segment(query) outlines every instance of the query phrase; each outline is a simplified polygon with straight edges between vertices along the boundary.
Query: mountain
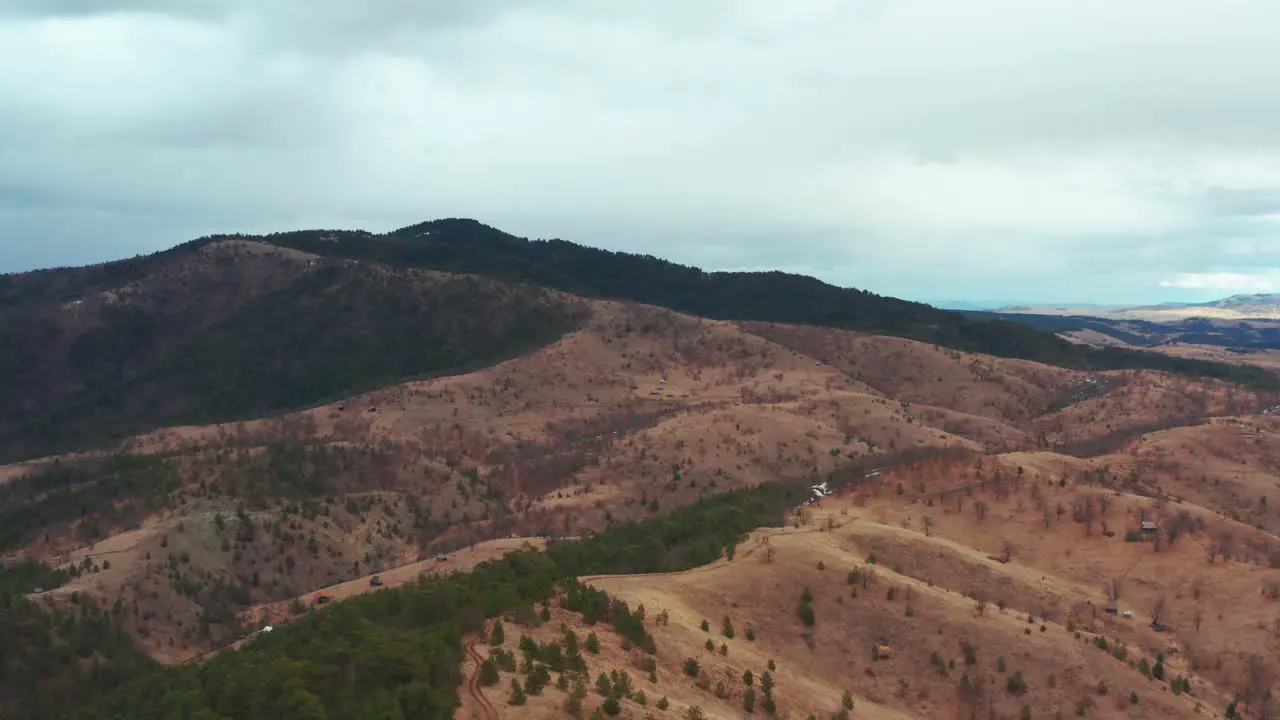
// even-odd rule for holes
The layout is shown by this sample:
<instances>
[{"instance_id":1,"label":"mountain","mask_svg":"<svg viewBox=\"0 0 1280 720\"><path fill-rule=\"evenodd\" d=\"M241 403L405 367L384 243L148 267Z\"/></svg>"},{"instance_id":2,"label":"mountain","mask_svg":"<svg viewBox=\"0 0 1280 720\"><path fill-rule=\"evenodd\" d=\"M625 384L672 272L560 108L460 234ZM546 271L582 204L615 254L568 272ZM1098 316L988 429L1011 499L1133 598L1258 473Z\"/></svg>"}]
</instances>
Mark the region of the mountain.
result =
<instances>
[{"instance_id":1,"label":"mountain","mask_svg":"<svg viewBox=\"0 0 1280 720\"><path fill-rule=\"evenodd\" d=\"M1280 400L1261 370L1086 348L1018 323L974 318L778 273L715 273L553 241L524 241L471 221L439 221L384 235L330 231L201 239L143 259L0 278L0 325L23 351L6 358L4 446L15 462L0 468L0 714L34 718L306 718L622 716L856 715L908 718L1051 713L1143 718L1189 717L1263 699L1278 646L1267 632L1280 591L1280 509L1266 499L1280 480ZM1140 620L1096 612L1111 594ZM1057 364L962 349L973 345L1055 360Z\"/></svg>"},{"instance_id":2,"label":"mountain","mask_svg":"<svg viewBox=\"0 0 1280 720\"><path fill-rule=\"evenodd\" d=\"M408 378L486 365L556 339L578 323L572 300L548 291L645 303L715 319L809 324L913 339L965 351L1033 360L1071 368L1156 368L1279 388L1277 376L1251 368L1107 348L1098 351L1007 320L972 317L779 272L751 273L706 272L647 256L611 252L560 241L526 241L472 220L429 221L383 235L341 231L302 231L258 237L220 236L197 240L151 256L97 266L0 276L0 341L13 350L0 358L0 370L9 380L0 389L0 460L13 460L94 445L160 426L219 422L281 412Z\"/></svg>"},{"instance_id":3,"label":"mountain","mask_svg":"<svg viewBox=\"0 0 1280 720\"><path fill-rule=\"evenodd\" d=\"M323 257L244 240L217 240L179 247L150 257L87 268L46 271L0 277L0 341L8 350L0 359L0 461L95 445L155 427L259 417L388 384L402 379L486 365L556 339L577 323L573 303L539 288Z\"/></svg>"},{"instance_id":4,"label":"mountain","mask_svg":"<svg viewBox=\"0 0 1280 720\"><path fill-rule=\"evenodd\" d=\"M1056 305L1038 305L1030 304L1008 305L992 309L998 315L1039 315L1086 316L1117 320L1127 320L1157 322L1176 322L1191 319L1200 319L1224 321L1280 321L1280 294L1241 294L1217 300L1199 303L1169 302L1152 305L1121 305L1103 306L1084 303L1072 303Z\"/></svg>"},{"instance_id":5,"label":"mountain","mask_svg":"<svg viewBox=\"0 0 1280 720\"><path fill-rule=\"evenodd\" d=\"M979 317L939 310L931 306L829 285L811 277L777 272L708 272L643 255L607 251L558 240L529 241L468 219L445 219L413 225L379 237L361 233L286 233L263 238L268 243L313 253L453 272L481 274L509 281L533 283L582 296L636 301L715 319L807 324L908 338L965 351L1032 360L1066 367L1104 369L1155 368L1276 387L1276 377L1269 372L1109 348L1087 348L993 315Z\"/></svg>"}]
</instances>

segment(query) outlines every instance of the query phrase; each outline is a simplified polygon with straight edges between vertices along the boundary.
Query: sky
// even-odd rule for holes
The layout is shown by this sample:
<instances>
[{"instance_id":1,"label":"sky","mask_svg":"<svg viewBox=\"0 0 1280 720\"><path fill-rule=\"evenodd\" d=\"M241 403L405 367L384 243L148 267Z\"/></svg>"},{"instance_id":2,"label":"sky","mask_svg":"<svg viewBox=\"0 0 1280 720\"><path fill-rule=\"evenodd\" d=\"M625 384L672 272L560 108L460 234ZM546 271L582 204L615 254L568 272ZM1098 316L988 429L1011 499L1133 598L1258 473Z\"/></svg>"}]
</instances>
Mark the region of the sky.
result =
<instances>
[{"instance_id":1,"label":"sky","mask_svg":"<svg viewBox=\"0 0 1280 720\"><path fill-rule=\"evenodd\" d=\"M515 234L652 254L714 270L782 269L888 295L925 300L1128 303L1206 300L1241 292L1280 292L1280 52L1280 2L1266 0L645 0L0 0L0 272L96 262L159 250L205 234L323 228L387 230L438 217L471 217Z\"/></svg>"}]
</instances>

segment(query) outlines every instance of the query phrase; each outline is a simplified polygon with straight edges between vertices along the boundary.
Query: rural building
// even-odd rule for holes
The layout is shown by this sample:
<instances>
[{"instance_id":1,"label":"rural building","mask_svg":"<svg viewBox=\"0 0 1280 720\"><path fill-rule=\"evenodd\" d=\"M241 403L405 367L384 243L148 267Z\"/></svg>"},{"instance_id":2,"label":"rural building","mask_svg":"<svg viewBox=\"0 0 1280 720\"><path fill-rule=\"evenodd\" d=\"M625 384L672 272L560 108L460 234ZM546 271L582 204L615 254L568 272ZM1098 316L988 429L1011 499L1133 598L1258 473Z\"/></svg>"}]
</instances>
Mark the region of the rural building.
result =
<instances>
[{"instance_id":1,"label":"rural building","mask_svg":"<svg viewBox=\"0 0 1280 720\"><path fill-rule=\"evenodd\" d=\"M1142 521L1141 526L1142 532L1146 533L1150 533L1157 532L1158 528L1157 524L1153 521Z\"/></svg>"}]
</instances>

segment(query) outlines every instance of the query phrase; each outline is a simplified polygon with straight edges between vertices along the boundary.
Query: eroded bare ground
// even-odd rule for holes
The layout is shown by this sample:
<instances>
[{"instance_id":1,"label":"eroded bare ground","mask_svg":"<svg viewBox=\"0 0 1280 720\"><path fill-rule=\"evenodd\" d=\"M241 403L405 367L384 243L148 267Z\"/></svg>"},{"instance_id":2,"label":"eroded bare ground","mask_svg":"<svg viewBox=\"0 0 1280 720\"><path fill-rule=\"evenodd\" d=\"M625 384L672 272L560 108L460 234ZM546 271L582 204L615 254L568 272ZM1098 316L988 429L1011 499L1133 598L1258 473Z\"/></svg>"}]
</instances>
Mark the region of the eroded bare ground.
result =
<instances>
[{"instance_id":1,"label":"eroded bare ground","mask_svg":"<svg viewBox=\"0 0 1280 720\"><path fill-rule=\"evenodd\" d=\"M958 639L1005 620L972 617L973 574L959 571L972 559L1027 600L1020 611L1064 625L1067 611L1099 596L1102 583L1132 565L1134 601L1149 602L1154 587L1185 599L1190 589L1173 583L1184 554L1251 604L1248 611L1214 608L1242 642L1269 622L1270 600L1258 586L1267 576L1276 517L1280 420L1255 414L1275 402L1239 388L1150 372L1092 374L947 350L910 341L812 328L707 321L645 306L599 302L582 329L532 354L471 374L405 384L275 419L208 427L171 428L134 438L127 453L170 453L161 460L178 485L137 527L102 527L103 538L88 546L73 528L32 538L31 553L88 569L49 601L82 591L120 604L122 623L158 657L177 662L225 645L293 612L293 599L366 590L372 573L392 584L412 579L441 552L464 558L472 544L511 536L578 535L619 520L645 517L722 490L780 478L861 478L868 464L889 466L841 506L842 535L782 533L778 556L814 554L850 566L873 546L904 566L888 579L919 594L917 614L943 658L958 651ZM784 646L799 689L778 692L827 702L847 684L885 712L925 717L956 702L947 694L963 671L942 675L899 654L872 664L860 629L830 662L820 633L810 651L797 627L788 627ZM1093 674L1109 678L1104 654L1065 631L1036 631L1024 671L1061 685L1043 697L1064 706ZM1186 513L1205 524L1156 554L1149 543L1123 543L1137 507L1159 502L1161 517ZM742 578L722 578L726 591L700 598L689 612L729 614L739 588L816 569L752 561ZM714 572L627 581L628 592L653 592L677 612L676 584ZM751 622L783 632L797 598L767 598ZM1071 519L1085 493L1113 498L1105 515L1096 499L1091 534ZM1233 562L1208 564L1200 545L1223 542L1219 526L1230 528ZM1240 667L1226 644L1220 671L1196 670L1215 688ZM1151 642L1141 618L1118 625L1130 643ZM929 680L900 698L896 682L908 669ZM1011 564L988 562L1006 539L1019 549ZM819 666L845 661L857 670L841 682ZM875 612L906 612L881 586ZM1011 665L1022 628L983 642L1006 643ZM1148 703L1143 695L1142 713L1181 708L1179 699ZM820 615L839 611L834 594L814 601ZM929 565L937 575L910 581L912 564ZM1114 694L1092 700L1096 707L1119 703ZM843 583L845 570L822 577ZM12 467L3 478L32 471Z\"/></svg>"}]
</instances>

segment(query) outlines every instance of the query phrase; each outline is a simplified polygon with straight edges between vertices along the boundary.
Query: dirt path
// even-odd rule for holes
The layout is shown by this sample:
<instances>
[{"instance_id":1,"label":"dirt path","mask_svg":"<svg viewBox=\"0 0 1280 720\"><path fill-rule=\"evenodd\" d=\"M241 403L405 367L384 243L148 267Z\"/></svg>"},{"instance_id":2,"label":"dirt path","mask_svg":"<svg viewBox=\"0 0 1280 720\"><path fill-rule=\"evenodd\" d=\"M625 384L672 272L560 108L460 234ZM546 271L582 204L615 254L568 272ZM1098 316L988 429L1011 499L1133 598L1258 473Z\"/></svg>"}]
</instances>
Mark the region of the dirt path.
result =
<instances>
[{"instance_id":1,"label":"dirt path","mask_svg":"<svg viewBox=\"0 0 1280 720\"><path fill-rule=\"evenodd\" d=\"M485 716L486 720L500 720L497 711L489 702L485 696L480 681L480 674L483 661L479 653L475 648L478 638L472 638L465 646L467 654L475 664L475 668L467 680L467 692L474 700Z\"/></svg>"}]
</instances>

